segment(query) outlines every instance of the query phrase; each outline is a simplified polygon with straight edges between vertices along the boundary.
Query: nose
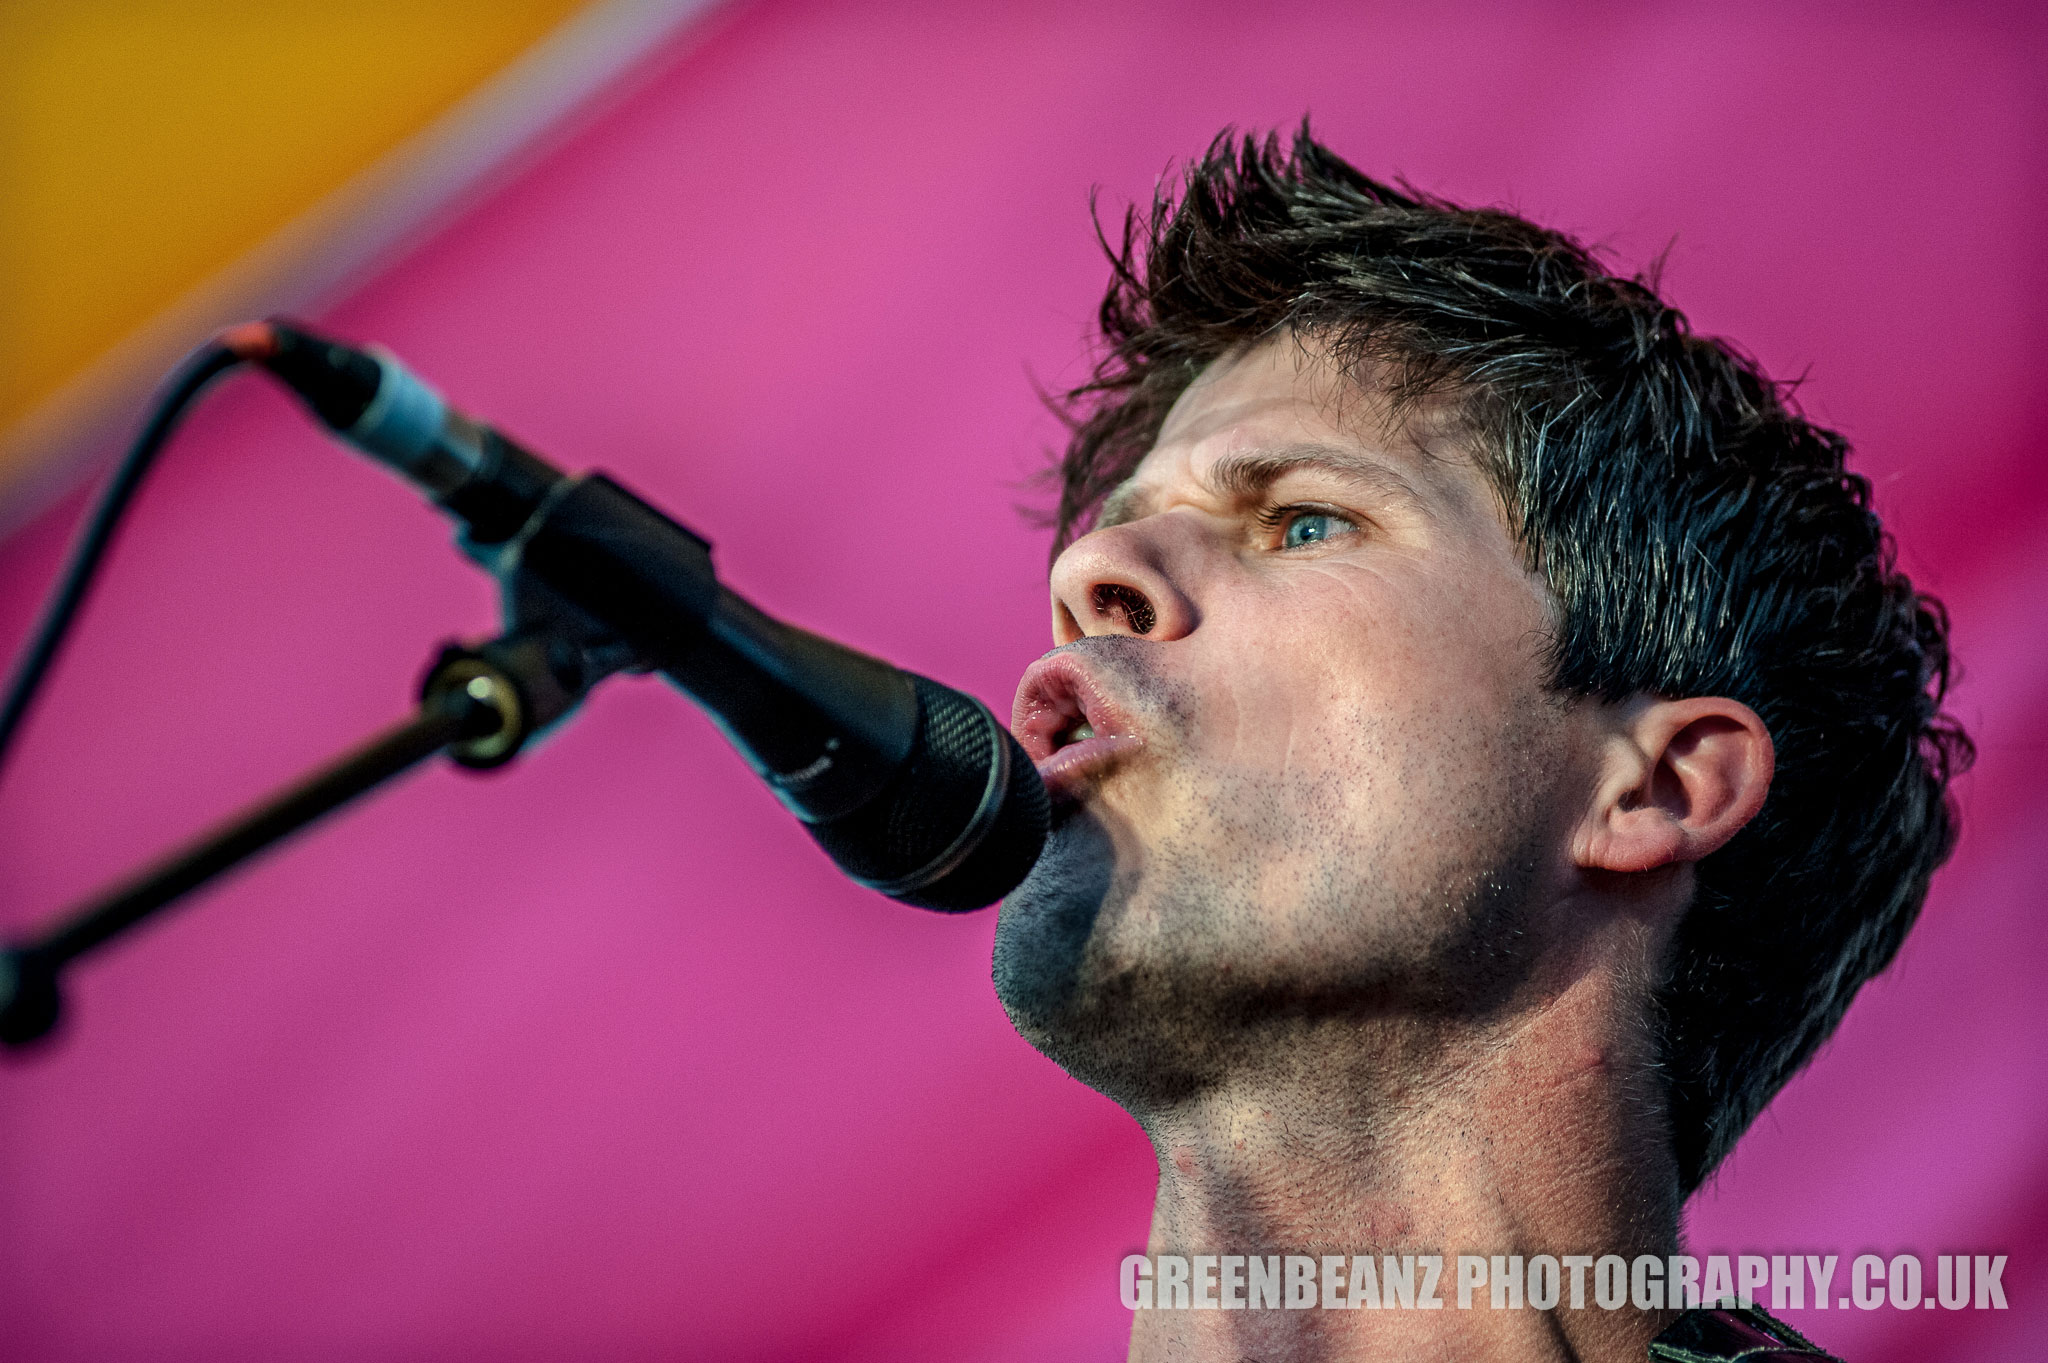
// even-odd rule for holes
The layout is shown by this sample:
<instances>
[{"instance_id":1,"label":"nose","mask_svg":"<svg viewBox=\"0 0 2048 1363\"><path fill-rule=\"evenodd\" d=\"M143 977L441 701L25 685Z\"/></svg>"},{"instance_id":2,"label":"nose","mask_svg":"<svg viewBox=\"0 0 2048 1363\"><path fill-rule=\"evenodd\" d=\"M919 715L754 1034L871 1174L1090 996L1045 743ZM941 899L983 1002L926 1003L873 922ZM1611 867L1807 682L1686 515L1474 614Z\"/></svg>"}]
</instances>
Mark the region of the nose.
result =
<instances>
[{"instance_id":1,"label":"nose","mask_svg":"<svg viewBox=\"0 0 2048 1363\"><path fill-rule=\"evenodd\" d=\"M1093 531L1072 543L1056 560L1051 575L1054 641L1061 646L1083 637L1119 634L1164 641L1183 637L1194 629L1200 617L1191 597L1181 589L1174 553L1172 517L1155 515L1124 525Z\"/></svg>"}]
</instances>

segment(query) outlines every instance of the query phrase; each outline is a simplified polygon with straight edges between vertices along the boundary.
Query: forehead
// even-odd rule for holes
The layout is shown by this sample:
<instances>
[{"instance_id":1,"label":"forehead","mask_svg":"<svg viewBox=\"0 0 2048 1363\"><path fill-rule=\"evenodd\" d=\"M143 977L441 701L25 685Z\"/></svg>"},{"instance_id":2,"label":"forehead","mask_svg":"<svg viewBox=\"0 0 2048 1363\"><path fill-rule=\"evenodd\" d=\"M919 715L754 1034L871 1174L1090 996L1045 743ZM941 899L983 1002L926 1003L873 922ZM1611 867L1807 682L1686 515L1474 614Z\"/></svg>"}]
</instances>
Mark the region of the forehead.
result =
<instances>
[{"instance_id":1,"label":"forehead","mask_svg":"<svg viewBox=\"0 0 2048 1363\"><path fill-rule=\"evenodd\" d=\"M1347 381L1321 349L1284 334L1211 363L1180 396L1162 424L1159 446L1199 444L1232 425L1243 422L1320 429L1345 418L1382 417L1385 404L1375 401L1371 387Z\"/></svg>"},{"instance_id":2,"label":"forehead","mask_svg":"<svg viewBox=\"0 0 2048 1363\"><path fill-rule=\"evenodd\" d=\"M1396 416L1379 385L1343 374L1320 349L1284 335L1213 363L1192 383L1170 410L1154 445L1127 480L1106 497L1095 524L1105 527L1144 516L1166 500L1197 494L1225 501L1252 496L1296 467L1322 468L1371 486L1388 497L1448 512L1465 512L1493 498L1468 448L1443 418L1441 404L1425 404Z\"/></svg>"}]
</instances>

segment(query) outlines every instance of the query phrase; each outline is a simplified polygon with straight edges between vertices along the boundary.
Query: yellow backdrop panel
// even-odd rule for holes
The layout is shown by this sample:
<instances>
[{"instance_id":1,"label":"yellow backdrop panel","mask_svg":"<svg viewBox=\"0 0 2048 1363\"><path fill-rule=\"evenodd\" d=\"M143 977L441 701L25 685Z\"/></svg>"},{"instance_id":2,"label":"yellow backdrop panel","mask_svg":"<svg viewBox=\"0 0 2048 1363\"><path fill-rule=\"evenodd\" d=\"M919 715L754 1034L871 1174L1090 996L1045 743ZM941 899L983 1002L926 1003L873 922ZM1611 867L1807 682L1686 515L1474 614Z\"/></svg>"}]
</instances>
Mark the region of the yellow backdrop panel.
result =
<instances>
[{"instance_id":1,"label":"yellow backdrop panel","mask_svg":"<svg viewBox=\"0 0 2048 1363\"><path fill-rule=\"evenodd\" d=\"M583 5L577 0L0 0L0 431L5 429L116 341L429 123Z\"/></svg>"}]
</instances>

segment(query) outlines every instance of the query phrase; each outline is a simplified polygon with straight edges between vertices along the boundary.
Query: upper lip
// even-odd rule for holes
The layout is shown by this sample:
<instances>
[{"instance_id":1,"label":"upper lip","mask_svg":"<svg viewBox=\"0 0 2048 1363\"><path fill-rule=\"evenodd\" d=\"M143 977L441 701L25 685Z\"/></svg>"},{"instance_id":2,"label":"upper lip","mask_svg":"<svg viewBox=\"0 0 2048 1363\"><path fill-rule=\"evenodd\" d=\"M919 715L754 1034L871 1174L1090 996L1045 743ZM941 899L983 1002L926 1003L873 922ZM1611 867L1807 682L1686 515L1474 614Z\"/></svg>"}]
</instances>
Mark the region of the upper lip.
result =
<instances>
[{"instance_id":1,"label":"upper lip","mask_svg":"<svg viewBox=\"0 0 2048 1363\"><path fill-rule=\"evenodd\" d=\"M1093 732L1092 744L1097 740L1122 740L1126 742L1099 745L1104 750L1126 747L1138 737L1135 725L1119 706L1112 700L1084 662L1072 652L1052 652L1031 665L1021 679L1013 707L1012 732L1041 769L1058 752L1075 745L1071 732L1084 722Z\"/></svg>"}]
</instances>

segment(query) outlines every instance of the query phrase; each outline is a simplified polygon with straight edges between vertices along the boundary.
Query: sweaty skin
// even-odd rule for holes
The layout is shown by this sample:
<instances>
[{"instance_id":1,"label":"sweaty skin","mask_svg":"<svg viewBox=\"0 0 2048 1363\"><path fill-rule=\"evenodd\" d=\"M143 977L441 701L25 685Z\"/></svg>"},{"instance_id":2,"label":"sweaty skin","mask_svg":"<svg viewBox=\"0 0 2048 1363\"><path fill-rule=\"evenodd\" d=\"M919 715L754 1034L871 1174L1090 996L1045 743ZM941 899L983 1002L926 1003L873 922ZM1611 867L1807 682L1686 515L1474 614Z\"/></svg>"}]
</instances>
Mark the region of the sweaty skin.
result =
<instances>
[{"instance_id":1,"label":"sweaty skin","mask_svg":"<svg viewBox=\"0 0 2048 1363\"><path fill-rule=\"evenodd\" d=\"M1723 698L1573 701L1544 686L1555 606L1513 537L1505 510L1440 406L1392 417L1370 381L1338 373L1315 347L1285 336L1212 365L1173 408L1152 451L1052 572L1055 650L1025 674L1013 725L1055 794L1055 831L1037 870L1002 908L994 962L997 990L1019 1032L1075 1076L1125 1105L1152 1139L1160 1169L1150 1253L1673 1253L1679 1203L1645 1012L1670 934L1691 896L1691 863L1720 845L1760 807L1770 776L1770 740L1752 712ZM1670 1314L1624 1311L1139 1311L1133 1359L1637 1359Z\"/></svg>"}]
</instances>

